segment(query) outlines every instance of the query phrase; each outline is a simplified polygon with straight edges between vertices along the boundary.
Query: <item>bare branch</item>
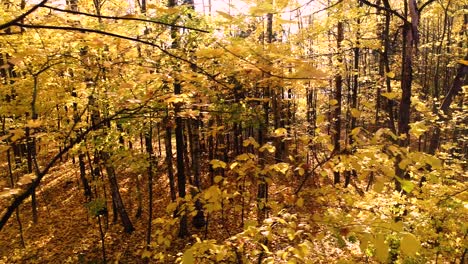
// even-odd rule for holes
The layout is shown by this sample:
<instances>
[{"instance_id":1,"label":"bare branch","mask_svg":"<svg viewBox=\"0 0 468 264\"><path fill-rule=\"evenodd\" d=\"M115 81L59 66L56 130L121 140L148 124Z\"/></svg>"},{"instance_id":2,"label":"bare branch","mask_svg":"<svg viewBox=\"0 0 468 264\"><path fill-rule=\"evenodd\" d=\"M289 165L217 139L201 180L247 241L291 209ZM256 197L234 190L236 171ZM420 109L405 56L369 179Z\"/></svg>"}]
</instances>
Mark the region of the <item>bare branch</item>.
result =
<instances>
[{"instance_id":1,"label":"bare branch","mask_svg":"<svg viewBox=\"0 0 468 264\"><path fill-rule=\"evenodd\" d=\"M337 2L326 7L320 10L313 12L312 15L314 15L327 10L332 8L338 5L344 1L342 0L341 0L337 1Z\"/></svg>"},{"instance_id":2,"label":"bare branch","mask_svg":"<svg viewBox=\"0 0 468 264\"><path fill-rule=\"evenodd\" d=\"M130 115L140 110L144 106L139 106L134 109L124 109L107 118L103 119L100 123L90 127L80 134L60 151L57 155L54 156L50 162L46 165L42 171L37 171L37 176L31 183L25 191L19 195L14 197L13 202L8 206L6 210L3 214L0 219L0 232L15 210L21 205L23 201L27 199L39 185L42 179L61 157L65 154L72 148L76 145L84 140L89 133L98 129L106 122L126 113Z\"/></svg>"},{"instance_id":3,"label":"bare branch","mask_svg":"<svg viewBox=\"0 0 468 264\"><path fill-rule=\"evenodd\" d=\"M36 5L32 7L32 8L16 18L8 22L1 25L0 26L0 30L2 30L12 26L21 21L40 7L44 6L47 2L49 0L43 0L43 1Z\"/></svg>"},{"instance_id":4,"label":"bare branch","mask_svg":"<svg viewBox=\"0 0 468 264\"><path fill-rule=\"evenodd\" d=\"M406 18L402 15L396 11L392 9L372 3L366 0L358 0L362 3L368 6L376 8L376 9L385 11L398 17L404 21L404 22L408 22Z\"/></svg>"},{"instance_id":5,"label":"bare branch","mask_svg":"<svg viewBox=\"0 0 468 264\"><path fill-rule=\"evenodd\" d=\"M193 62L188 59L179 56L172 53L165 49L161 46L152 42L136 38L121 35L114 33L93 29L87 28L82 28L63 26L42 25L24 24L20 23L16 23L15 25L26 28L47 29L57 30L74 31L93 33L99 34L127 40L136 42L151 46L156 48L168 56L186 63L191 67L197 70L202 74L209 78L209 79L226 88L230 88L227 84L220 81L216 79L217 75L211 74L207 71Z\"/></svg>"},{"instance_id":6,"label":"bare branch","mask_svg":"<svg viewBox=\"0 0 468 264\"><path fill-rule=\"evenodd\" d=\"M41 7L47 8L51 10L67 13L71 14L82 15L97 18L108 19L119 20L136 21L152 23L171 27L186 29L192 30L205 33L209 33L209 31L195 28L192 27L176 25L159 21L155 20L145 19L141 18L125 17L109 16L97 15L89 13L62 9L55 7L53 7L48 5L44 5Z\"/></svg>"},{"instance_id":7,"label":"bare branch","mask_svg":"<svg viewBox=\"0 0 468 264\"><path fill-rule=\"evenodd\" d=\"M434 0L429 0L423 4L418 8L418 12L421 13L424 8L434 2L436 1Z\"/></svg>"}]
</instances>

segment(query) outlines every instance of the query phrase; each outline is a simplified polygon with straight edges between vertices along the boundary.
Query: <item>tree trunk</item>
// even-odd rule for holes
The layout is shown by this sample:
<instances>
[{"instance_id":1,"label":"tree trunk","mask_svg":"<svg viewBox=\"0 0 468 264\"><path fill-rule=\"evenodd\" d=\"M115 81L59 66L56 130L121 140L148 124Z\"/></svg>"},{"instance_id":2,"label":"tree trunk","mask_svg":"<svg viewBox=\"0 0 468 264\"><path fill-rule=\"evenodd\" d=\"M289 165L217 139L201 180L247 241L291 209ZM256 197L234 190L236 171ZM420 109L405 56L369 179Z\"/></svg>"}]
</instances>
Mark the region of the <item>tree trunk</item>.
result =
<instances>
[{"instance_id":1,"label":"tree trunk","mask_svg":"<svg viewBox=\"0 0 468 264\"><path fill-rule=\"evenodd\" d=\"M119 189L114 167L110 163L110 155L104 151L100 153L107 173L111 191L112 199L115 206L116 211L121 218L122 224L126 233L130 233L134 231L133 225L127 213L122 200Z\"/></svg>"},{"instance_id":2,"label":"tree trunk","mask_svg":"<svg viewBox=\"0 0 468 264\"><path fill-rule=\"evenodd\" d=\"M334 128L333 141L334 147L333 152L336 154L341 151L340 141L341 129L341 112L342 90L342 86L343 82L341 70L341 65L343 61L341 54L341 44L344 39L344 27L343 22L338 22L337 29L337 41L338 63L339 65L338 72L335 77L335 91L334 98L337 102L334 106ZM340 181L340 174L337 170L334 173L334 184L338 184Z\"/></svg>"},{"instance_id":3,"label":"tree trunk","mask_svg":"<svg viewBox=\"0 0 468 264\"><path fill-rule=\"evenodd\" d=\"M153 212L153 171L155 160L152 141L152 133L153 135L152 126L152 122L150 122L149 127L145 134L145 141L146 149L148 156L148 162L149 162L147 170L148 170L148 217L147 228L146 241L146 245L149 246L151 239L151 232Z\"/></svg>"},{"instance_id":4,"label":"tree trunk","mask_svg":"<svg viewBox=\"0 0 468 264\"><path fill-rule=\"evenodd\" d=\"M167 172L169 180L170 193L171 201L175 202L176 198L175 183L173 165L172 141L172 124L168 121L168 117L165 118L166 123L165 132L165 146L166 158Z\"/></svg>"}]
</instances>

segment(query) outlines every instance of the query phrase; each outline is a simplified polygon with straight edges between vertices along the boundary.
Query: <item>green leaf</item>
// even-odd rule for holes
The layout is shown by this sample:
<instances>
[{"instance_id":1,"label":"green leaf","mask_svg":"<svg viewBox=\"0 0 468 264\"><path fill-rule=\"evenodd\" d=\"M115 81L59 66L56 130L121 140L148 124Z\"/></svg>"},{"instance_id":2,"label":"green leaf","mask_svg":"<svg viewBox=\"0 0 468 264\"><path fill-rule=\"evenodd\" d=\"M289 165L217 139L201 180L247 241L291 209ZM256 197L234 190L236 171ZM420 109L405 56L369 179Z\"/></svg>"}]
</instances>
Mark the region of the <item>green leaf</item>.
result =
<instances>
[{"instance_id":1,"label":"green leaf","mask_svg":"<svg viewBox=\"0 0 468 264\"><path fill-rule=\"evenodd\" d=\"M410 192L414 189L415 185L410 181L406 180L402 180L400 181L402 189L407 193L412 193Z\"/></svg>"},{"instance_id":2,"label":"green leaf","mask_svg":"<svg viewBox=\"0 0 468 264\"><path fill-rule=\"evenodd\" d=\"M400 242L400 249L402 253L408 256L414 256L421 246L420 241L413 234L409 233L405 233L402 237L401 241Z\"/></svg>"}]
</instances>

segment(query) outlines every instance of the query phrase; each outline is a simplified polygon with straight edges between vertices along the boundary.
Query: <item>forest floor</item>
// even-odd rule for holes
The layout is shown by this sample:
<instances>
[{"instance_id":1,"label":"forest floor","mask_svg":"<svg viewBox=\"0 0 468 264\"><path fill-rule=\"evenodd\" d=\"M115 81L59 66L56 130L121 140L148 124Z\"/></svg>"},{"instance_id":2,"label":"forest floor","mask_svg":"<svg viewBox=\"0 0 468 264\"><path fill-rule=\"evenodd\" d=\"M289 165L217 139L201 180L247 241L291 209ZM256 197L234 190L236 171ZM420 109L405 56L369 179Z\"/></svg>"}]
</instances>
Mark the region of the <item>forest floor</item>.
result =
<instances>
[{"instance_id":1,"label":"forest floor","mask_svg":"<svg viewBox=\"0 0 468 264\"><path fill-rule=\"evenodd\" d=\"M36 193L38 208L38 223L32 222L31 198L27 199L20 207L20 218L25 246L22 245L18 220L14 213L0 233L0 264L21 263L103 263L102 248L98 218L90 215L80 178L78 165L66 158L66 162L57 163L43 179ZM106 179L103 181L107 195L109 212L108 219L109 223L106 228L104 216L101 221L105 235L105 249L107 263L148 263L141 257L146 247L145 239L148 221L148 200L146 176L142 177L128 166L116 168L120 190L124 204L135 228L131 234L124 233L120 220L113 224L113 215L109 188ZM218 214L210 215L208 229L197 230L189 225L189 233L205 239L214 239L219 242L243 230L243 224L239 213L225 212L228 217ZM154 195L152 220L162 217L167 217L166 207L170 202L168 179L162 164L156 169L153 188ZM278 202L278 204L296 204L290 181L289 186L276 184L269 187L269 200ZM171 253L183 252L188 245L195 240L192 236L184 239L176 239L170 246ZM312 214L320 209L313 206L313 197L304 196L307 206L300 209L303 215ZM141 187L142 213L140 217L136 217L138 200L136 187L139 183ZM245 219L256 219L257 210L245 211ZM6 208L10 200L0 197L0 208ZM250 208L255 208L255 200L246 201ZM291 205L288 210L292 212L298 209ZM330 251L326 254L336 255L341 253ZM8 185L6 179L3 179L2 187ZM98 186L100 192L102 197L102 186ZM256 193L253 185L251 192ZM153 235L157 227L153 226ZM324 248L317 248L318 253Z\"/></svg>"},{"instance_id":2,"label":"forest floor","mask_svg":"<svg viewBox=\"0 0 468 264\"><path fill-rule=\"evenodd\" d=\"M86 201L80 184L77 166L69 162L58 164L43 179L36 193L38 205L38 221L35 225L32 220L31 199L27 199L20 208L20 220L22 225L25 247L22 246L18 222L14 213L0 234L0 263L100 263L102 259L102 250L98 219L90 215L86 206ZM123 263L142 263L141 254L144 247L144 240L147 221L146 205L143 206L143 213L140 218L134 217L136 206L131 204L136 199L132 196L132 185L129 175L117 175L121 177L120 188L122 197L133 222L135 230L132 234L125 234L119 222L112 224L112 212L109 216L109 224L106 230L103 216L102 220L105 235L106 258L114 262L119 260ZM168 196L159 194L167 194L167 183L160 177L160 181L154 185L156 197L153 207L155 218L165 212ZM0 201L0 208L6 208L7 200ZM142 201L147 201L144 196Z\"/></svg>"},{"instance_id":3,"label":"forest floor","mask_svg":"<svg viewBox=\"0 0 468 264\"><path fill-rule=\"evenodd\" d=\"M36 191L38 215L38 222L33 224L32 217L31 197L27 199L20 207L19 218L21 222L24 246L22 244L18 219L14 213L0 233L0 264L21 263L103 263L102 248L98 218L90 215L86 206L87 202L80 182L78 165L68 161L56 164L42 180L40 186ZM137 174L129 169L117 170L121 195L135 229L131 234L125 233L119 219L115 224L112 220L113 214L111 205L108 201L109 213L108 217L109 225L105 228L105 218L101 217L101 221L105 235L105 248L107 262L116 263L146 263L141 257L146 245L145 241L148 219L146 183L140 183L142 187L142 213L140 217L136 217L137 210L136 183ZM242 228L238 219L221 219L217 216L211 216L209 233L189 227L191 235L196 234L202 238L222 240L230 235L227 229L234 231ZM170 202L168 182L166 173L160 173L155 176L154 188L153 219L167 215L166 207ZM171 245L174 253L184 249L193 239L191 237L184 239L180 239ZM0 203L0 208L6 208L11 200L1 198ZM7 180L3 179L3 185L7 186ZM106 186L107 195L110 196L110 192Z\"/></svg>"}]
</instances>

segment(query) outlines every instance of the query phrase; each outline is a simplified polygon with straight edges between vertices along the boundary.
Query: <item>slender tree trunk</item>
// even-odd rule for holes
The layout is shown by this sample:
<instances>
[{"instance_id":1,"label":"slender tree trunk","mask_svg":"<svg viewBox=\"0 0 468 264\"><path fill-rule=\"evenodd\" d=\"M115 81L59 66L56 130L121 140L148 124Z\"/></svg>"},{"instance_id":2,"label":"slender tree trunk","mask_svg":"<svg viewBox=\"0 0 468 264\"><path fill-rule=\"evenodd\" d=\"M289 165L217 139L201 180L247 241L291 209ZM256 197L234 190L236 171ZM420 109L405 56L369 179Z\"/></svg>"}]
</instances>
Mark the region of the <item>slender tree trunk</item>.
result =
<instances>
[{"instance_id":1,"label":"slender tree trunk","mask_svg":"<svg viewBox=\"0 0 468 264\"><path fill-rule=\"evenodd\" d=\"M392 92L391 81L387 74L391 72L390 65L389 57L390 47L390 28L391 16L389 11L385 11L385 24L383 30L382 36L381 37L383 41L384 49L382 53L382 62L384 66L385 71L382 76L385 78L386 90L388 93ZM388 116L388 126L394 134L396 133L394 112L393 100L386 98L386 108ZM387 9L391 9L388 0L384 0L384 5Z\"/></svg>"},{"instance_id":2,"label":"slender tree trunk","mask_svg":"<svg viewBox=\"0 0 468 264\"><path fill-rule=\"evenodd\" d=\"M358 29L356 33L356 45L353 49L354 54L353 77L352 89L351 100L351 108L358 112L358 89L359 81L358 83L359 72L360 44L360 22L361 22L359 18L357 18ZM356 171L352 170L347 172L345 178L345 188L350 184L351 176L356 176ZM356 127L357 120L357 116L351 111L351 118L350 131L353 131ZM353 154L355 147L353 146L354 142L354 137L350 132L349 139L349 144L351 148L351 154ZM358 3L360 8L362 5L362 3Z\"/></svg>"},{"instance_id":3,"label":"slender tree trunk","mask_svg":"<svg viewBox=\"0 0 468 264\"><path fill-rule=\"evenodd\" d=\"M341 128L341 124L342 90L343 78L342 80L341 65L343 61L341 54L341 44L344 39L344 27L343 22L339 21L337 27L337 41L338 61L339 67L338 72L335 77L335 91L334 98L336 101L336 105L334 105L334 128L333 141L334 147L333 152L338 154L341 150L340 142ZM338 184L340 181L340 174L338 171L334 171L334 184Z\"/></svg>"},{"instance_id":4,"label":"slender tree trunk","mask_svg":"<svg viewBox=\"0 0 468 264\"><path fill-rule=\"evenodd\" d=\"M458 67L456 76L451 86L442 103L438 112L442 112L445 115L447 115L450 106L453 101L455 96L459 94L463 86L468 84L468 66L464 64L460 63ZM438 126L436 126L431 138L428 152L434 155L440 143L441 132L441 128ZM443 116L439 116L440 119L444 121L447 119ZM465 61L468 60L468 54L464 59Z\"/></svg>"},{"instance_id":5,"label":"slender tree trunk","mask_svg":"<svg viewBox=\"0 0 468 264\"><path fill-rule=\"evenodd\" d=\"M153 212L153 171L155 160L152 141L152 136L153 132L152 127L152 122L150 122L149 127L145 134L145 141L146 149L148 156L148 193L148 217L147 228L146 241L146 245L149 246L151 239L151 232Z\"/></svg>"},{"instance_id":6,"label":"slender tree trunk","mask_svg":"<svg viewBox=\"0 0 468 264\"><path fill-rule=\"evenodd\" d=\"M165 149L166 155L165 160L166 158L167 172L169 181L170 193L171 201L175 202L176 198L175 181L174 176L173 163L172 142L172 124L168 121L168 117L165 118L166 123L165 134Z\"/></svg>"},{"instance_id":7,"label":"slender tree trunk","mask_svg":"<svg viewBox=\"0 0 468 264\"><path fill-rule=\"evenodd\" d=\"M113 202L115 206L116 211L121 218L122 224L126 233L130 233L134 231L133 225L127 213L122 200L119 189L117 178L114 167L110 163L110 155L106 152L101 152L101 156L104 163L110 185L111 193Z\"/></svg>"},{"instance_id":8,"label":"slender tree trunk","mask_svg":"<svg viewBox=\"0 0 468 264\"><path fill-rule=\"evenodd\" d=\"M179 198L184 199L186 194L186 179L184 159L184 141L183 120L181 116L179 115L180 111L180 104L176 103L174 106L175 118L175 129L176 149L177 163L176 161L177 173L177 178L178 192ZM179 212L180 216L179 236L182 238L188 236L188 229L186 212ZM171 27L172 47L174 49L179 48L179 44L177 38L177 28ZM181 94L182 88L181 84L179 80L175 80L173 85L174 89L174 94L177 95ZM173 7L177 6L177 1L173 0L169 0L168 7Z\"/></svg>"}]
</instances>

